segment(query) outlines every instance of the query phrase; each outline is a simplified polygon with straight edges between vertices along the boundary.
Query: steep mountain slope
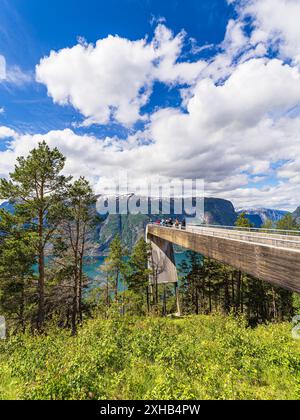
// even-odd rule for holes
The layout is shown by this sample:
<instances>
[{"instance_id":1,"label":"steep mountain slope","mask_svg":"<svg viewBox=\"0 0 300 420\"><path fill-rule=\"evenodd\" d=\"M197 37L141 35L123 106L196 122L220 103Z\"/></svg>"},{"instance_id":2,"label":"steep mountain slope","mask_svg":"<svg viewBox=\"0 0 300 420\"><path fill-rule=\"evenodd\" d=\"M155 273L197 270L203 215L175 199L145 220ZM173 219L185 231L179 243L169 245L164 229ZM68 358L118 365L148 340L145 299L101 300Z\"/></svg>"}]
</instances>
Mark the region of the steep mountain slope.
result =
<instances>
[{"instance_id":1,"label":"steep mountain slope","mask_svg":"<svg viewBox=\"0 0 300 420\"><path fill-rule=\"evenodd\" d=\"M267 220L271 220L274 224L280 220L289 212L286 211L273 209L263 208L241 209L243 208L237 210L237 213L240 214L244 212L251 223L256 227L261 227Z\"/></svg>"},{"instance_id":2,"label":"steep mountain slope","mask_svg":"<svg viewBox=\"0 0 300 420\"><path fill-rule=\"evenodd\" d=\"M171 212L167 214L157 215L141 215L143 214L134 215L130 214L126 215L108 215L103 223L99 227L99 232L98 241L99 245L98 252L106 252L113 237L118 234L128 249L131 249L134 244L140 237L144 235L146 224L157 219L173 217L181 219L183 216L174 213L172 204L171 206ZM230 201L216 198L205 198L204 204L205 216L205 222L209 224L224 225L234 225L237 218L233 205Z\"/></svg>"},{"instance_id":3,"label":"steep mountain slope","mask_svg":"<svg viewBox=\"0 0 300 420\"><path fill-rule=\"evenodd\" d=\"M204 215L206 223L211 224L221 225L232 226L234 225L237 218L237 216L233 205L230 201L222 199L216 198L205 198L204 205L205 215Z\"/></svg>"},{"instance_id":4,"label":"steep mountain slope","mask_svg":"<svg viewBox=\"0 0 300 420\"><path fill-rule=\"evenodd\" d=\"M129 251L139 238L144 235L146 224L157 219L172 217L181 219L183 216L174 213L174 206L172 203L170 213L161 215L139 214L128 214L123 215L115 214L109 214L101 219L104 221L98 223L95 227L94 236L91 240L94 244L93 253L96 254L106 253L113 238L118 234ZM209 224L224 225L234 225L237 217L233 205L230 201L217 198L205 198L204 202L205 218L205 222ZM13 206L6 202L1 205L1 207L13 212ZM131 199L133 195L128 195L127 200Z\"/></svg>"},{"instance_id":5,"label":"steep mountain slope","mask_svg":"<svg viewBox=\"0 0 300 420\"><path fill-rule=\"evenodd\" d=\"M292 214L293 218L295 219L296 223L300 225L300 205Z\"/></svg>"}]
</instances>

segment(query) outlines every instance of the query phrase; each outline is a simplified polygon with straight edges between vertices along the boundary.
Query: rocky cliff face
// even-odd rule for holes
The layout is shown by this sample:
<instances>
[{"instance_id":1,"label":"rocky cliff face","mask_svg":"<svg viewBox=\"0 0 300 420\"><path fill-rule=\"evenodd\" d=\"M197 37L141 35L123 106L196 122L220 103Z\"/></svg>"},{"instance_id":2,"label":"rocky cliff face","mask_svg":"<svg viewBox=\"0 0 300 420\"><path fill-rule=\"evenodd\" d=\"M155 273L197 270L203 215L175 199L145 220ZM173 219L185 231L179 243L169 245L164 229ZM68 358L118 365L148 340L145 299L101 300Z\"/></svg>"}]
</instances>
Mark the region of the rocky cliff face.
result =
<instances>
[{"instance_id":1,"label":"rocky cliff face","mask_svg":"<svg viewBox=\"0 0 300 420\"><path fill-rule=\"evenodd\" d=\"M298 225L300 225L300 205L292 214L293 217Z\"/></svg>"},{"instance_id":2,"label":"rocky cliff face","mask_svg":"<svg viewBox=\"0 0 300 420\"><path fill-rule=\"evenodd\" d=\"M114 236L118 234L126 246L130 250L134 244L140 237L144 235L146 225L151 221L163 218L182 218L182 216L175 213L174 212L171 204L171 212L167 214L163 214L159 216L149 215L134 215L130 214L126 215L108 215L103 223L100 224L99 228L97 241L99 245L98 251L102 253L107 252L110 243ZM204 209L205 213L204 217L207 224L225 225L229 226L234 225L237 217L233 204L230 201L216 198L205 198L204 205Z\"/></svg>"},{"instance_id":3,"label":"rocky cliff face","mask_svg":"<svg viewBox=\"0 0 300 420\"><path fill-rule=\"evenodd\" d=\"M230 201L222 199L214 198L205 198L204 205L204 210L205 212L204 216L206 224L212 224L229 226L233 226L238 218L233 205Z\"/></svg>"},{"instance_id":4,"label":"rocky cliff face","mask_svg":"<svg viewBox=\"0 0 300 420\"><path fill-rule=\"evenodd\" d=\"M182 218L182 216L174 213L174 205L171 205L170 213L157 216L149 214L130 214L126 215L110 214L105 217L96 225L93 237L89 239L94 243L93 252L95 254L107 253L110 243L115 236L119 235L126 247L130 250L138 239L144 235L146 225L151 221L163 218ZM225 225L229 226L234 225L237 218L233 205L230 201L217 198L205 198L204 203L205 216L204 216L206 224ZM0 205L1 207L13 212L13 206L6 202ZM132 194L128 199L132 198Z\"/></svg>"},{"instance_id":5,"label":"rocky cliff face","mask_svg":"<svg viewBox=\"0 0 300 420\"><path fill-rule=\"evenodd\" d=\"M244 212L249 220L254 226L259 228L268 220L272 221L274 224L276 223L284 217L284 216L289 212L280 210L263 208L255 208L251 209L238 209L236 213L240 214Z\"/></svg>"}]
</instances>

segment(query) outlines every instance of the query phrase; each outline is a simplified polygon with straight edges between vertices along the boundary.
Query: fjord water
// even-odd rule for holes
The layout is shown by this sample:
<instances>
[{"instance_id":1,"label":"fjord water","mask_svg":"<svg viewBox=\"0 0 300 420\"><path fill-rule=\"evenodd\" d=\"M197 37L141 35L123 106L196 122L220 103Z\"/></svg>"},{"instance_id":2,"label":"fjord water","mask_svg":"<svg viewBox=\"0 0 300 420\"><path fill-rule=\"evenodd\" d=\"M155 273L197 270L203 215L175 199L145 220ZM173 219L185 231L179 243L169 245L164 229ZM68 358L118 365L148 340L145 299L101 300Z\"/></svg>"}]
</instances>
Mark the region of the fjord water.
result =
<instances>
[{"instance_id":1,"label":"fjord water","mask_svg":"<svg viewBox=\"0 0 300 420\"><path fill-rule=\"evenodd\" d=\"M101 266L104 262L106 257L104 256L95 256L91 257L85 257L84 271L87 276L91 279L93 283L97 283L98 280L100 283L103 278L103 273L101 273ZM187 257L186 252L182 252L178 253L175 253L175 262L177 267L185 260L187 260Z\"/></svg>"}]
</instances>

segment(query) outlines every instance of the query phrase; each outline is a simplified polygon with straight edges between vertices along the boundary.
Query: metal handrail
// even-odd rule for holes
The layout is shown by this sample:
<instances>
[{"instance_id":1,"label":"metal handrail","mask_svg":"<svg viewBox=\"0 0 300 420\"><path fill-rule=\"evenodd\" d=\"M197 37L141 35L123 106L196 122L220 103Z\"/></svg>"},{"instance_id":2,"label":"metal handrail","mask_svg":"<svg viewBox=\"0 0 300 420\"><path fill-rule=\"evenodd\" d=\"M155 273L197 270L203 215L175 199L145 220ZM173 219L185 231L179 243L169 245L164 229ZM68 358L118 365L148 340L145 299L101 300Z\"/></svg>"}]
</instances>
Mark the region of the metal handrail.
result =
<instances>
[{"instance_id":1,"label":"metal handrail","mask_svg":"<svg viewBox=\"0 0 300 420\"><path fill-rule=\"evenodd\" d=\"M297 238L297 239L296 243L300 241L300 234L299 236L289 235L284 235L276 233L266 232L263 230L259 232L253 231L236 230L232 230L229 235L247 235L253 237L264 237L261 235L266 234L271 236L263 236L266 238L275 239L279 239L279 237L282 237L282 240L288 241L292 241L292 239L285 239L285 237L288 237ZM213 232L224 232L224 230L218 228L214 229L212 228L206 229L206 227L204 226L188 226L188 229L194 229L195 231L199 231L202 229L209 233L209 229Z\"/></svg>"},{"instance_id":2,"label":"metal handrail","mask_svg":"<svg viewBox=\"0 0 300 420\"><path fill-rule=\"evenodd\" d=\"M296 234L296 236L300 235L300 229L298 230L286 230L273 228L273 229L266 228L244 227L235 226L229 225L224 225L202 224L198 224L200 225L195 224L187 225L187 226L192 227L213 228L222 229L226 229L243 231L247 231L251 232L251 231L260 233L271 232L269 233L274 232L274 234L281 234L283 231L283 234L289 235ZM166 226L158 224L154 221L152 221L147 224L153 224L159 226L166 227Z\"/></svg>"},{"instance_id":3,"label":"metal handrail","mask_svg":"<svg viewBox=\"0 0 300 420\"><path fill-rule=\"evenodd\" d=\"M201 224L197 225L192 224L186 226L194 227L211 228L222 229L226 229L242 231L256 232L260 233L271 232L269 233L274 232L274 234L281 234L283 231L283 234L289 235L296 234L296 236L300 235L300 229L298 230L289 230L277 229L261 228L245 227L221 225L205 224ZM148 223L150 224L154 224L160 226L166 227L167 226L161 225L160 225L152 221Z\"/></svg>"},{"instance_id":4,"label":"metal handrail","mask_svg":"<svg viewBox=\"0 0 300 420\"><path fill-rule=\"evenodd\" d=\"M209 236L213 236L217 237L222 238L226 237L230 239L235 239L240 240L245 242L248 240L244 239L243 241L242 235L246 238L250 239L250 243L251 242L255 243L255 240L265 240L277 243L284 244L296 244L300 246L300 238L299 236L299 240L293 240L268 236L264 236L260 235L259 236L255 236L251 233L247 235L247 232L241 231L240 233L236 232L230 232L232 233L224 232L222 235L220 232L214 231L209 232L209 230L207 230L203 232L209 235ZM198 229L194 229L188 226L187 231L194 233L198 233L201 231Z\"/></svg>"},{"instance_id":5,"label":"metal handrail","mask_svg":"<svg viewBox=\"0 0 300 420\"><path fill-rule=\"evenodd\" d=\"M290 235L294 233L295 234L300 235L300 229L298 230L291 230L275 229L262 228L248 227L230 226L222 225L204 224L200 224L198 225L189 225L191 226L207 228L227 229L245 231L266 232L264 231L273 232L279 234L281 233L279 232L284 232L284 234Z\"/></svg>"},{"instance_id":6,"label":"metal handrail","mask_svg":"<svg viewBox=\"0 0 300 420\"><path fill-rule=\"evenodd\" d=\"M242 231L238 232L224 232L221 234L215 230L211 230L209 233L209 229L206 229L205 233L210 236L221 238L226 238L233 240L238 240L242 242L247 242L247 238L241 238L241 233L248 238L250 243L256 243L268 246L283 247L288 247L288 245L292 246L292 244L296 244L300 247L300 236L299 240L292 240L267 236L256 236L249 234L250 235L245 235L246 232ZM200 228L205 229L208 225L204 225L198 226L194 225L194 226L187 226L184 230L191 233L200 233ZM153 223L155 225L161 228L168 229L181 230L173 226L171 227L166 226ZM271 244L262 242L262 240L266 240L273 243ZM216 225L210 225L216 228ZM194 230L193 227L197 227Z\"/></svg>"}]
</instances>

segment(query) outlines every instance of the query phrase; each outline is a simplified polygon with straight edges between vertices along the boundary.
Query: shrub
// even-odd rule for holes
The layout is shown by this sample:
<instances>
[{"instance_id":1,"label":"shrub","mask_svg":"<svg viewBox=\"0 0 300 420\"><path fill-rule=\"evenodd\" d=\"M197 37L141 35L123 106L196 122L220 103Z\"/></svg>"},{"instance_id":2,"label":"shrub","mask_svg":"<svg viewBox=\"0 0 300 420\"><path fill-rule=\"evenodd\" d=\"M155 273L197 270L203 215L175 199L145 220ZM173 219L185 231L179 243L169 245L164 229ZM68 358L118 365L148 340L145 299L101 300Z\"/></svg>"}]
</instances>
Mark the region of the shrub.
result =
<instances>
[{"instance_id":1,"label":"shrub","mask_svg":"<svg viewBox=\"0 0 300 420\"><path fill-rule=\"evenodd\" d=\"M140 318L115 316L111 319L105 320L100 318L88 321L79 331L77 337L70 337L67 331L51 327L45 335L33 337L26 333L11 338L0 343L0 398L41 399L300 399L300 342L291 338L291 327L288 323L260 326L255 329L247 328L242 320L215 315L216 316L193 316L180 319L158 318Z\"/></svg>"}]
</instances>

